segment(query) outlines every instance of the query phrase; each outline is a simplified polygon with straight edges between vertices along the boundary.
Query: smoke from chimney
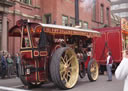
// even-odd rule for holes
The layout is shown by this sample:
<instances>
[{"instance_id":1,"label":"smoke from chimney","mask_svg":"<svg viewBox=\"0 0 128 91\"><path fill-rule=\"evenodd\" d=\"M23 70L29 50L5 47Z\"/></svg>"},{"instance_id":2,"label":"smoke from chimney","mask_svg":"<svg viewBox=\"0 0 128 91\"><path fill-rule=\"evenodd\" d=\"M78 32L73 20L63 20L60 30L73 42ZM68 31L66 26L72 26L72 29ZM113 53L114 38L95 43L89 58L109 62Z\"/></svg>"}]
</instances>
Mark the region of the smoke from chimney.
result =
<instances>
[{"instance_id":1,"label":"smoke from chimney","mask_svg":"<svg viewBox=\"0 0 128 91\"><path fill-rule=\"evenodd\" d=\"M84 9L84 10L89 12L89 10L90 12L93 6L93 0L80 0L80 7Z\"/></svg>"}]
</instances>

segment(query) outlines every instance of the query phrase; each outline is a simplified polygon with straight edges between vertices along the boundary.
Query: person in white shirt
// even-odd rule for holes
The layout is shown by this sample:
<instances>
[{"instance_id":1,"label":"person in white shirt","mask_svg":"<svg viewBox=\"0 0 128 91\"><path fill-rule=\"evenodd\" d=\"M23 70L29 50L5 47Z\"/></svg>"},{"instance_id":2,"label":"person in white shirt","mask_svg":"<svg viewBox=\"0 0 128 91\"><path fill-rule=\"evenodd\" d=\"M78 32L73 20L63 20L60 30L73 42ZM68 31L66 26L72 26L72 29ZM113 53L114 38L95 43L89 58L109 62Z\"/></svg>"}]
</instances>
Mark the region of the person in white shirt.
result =
<instances>
[{"instance_id":1,"label":"person in white shirt","mask_svg":"<svg viewBox=\"0 0 128 91\"><path fill-rule=\"evenodd\" d=\"M115 77L119 80L125 80L124 83L124 90L122 91L128 91L128 50L127 48L124 52L123 58L121 62L117 68L115 72Z\"/></svg>"},{"instance_id":2,"label":"person in white shirt","mask_svg":"<svg viewBox=\"0 0 128 91\"><path fill-rule=\"evenodd\" d=\"M111 52L109 52L107 53L108 57L107 55L107 61L106 66L107 70L108 80L106 81L112 81L112 68L113 60L111 54Z\"/></svg>"}]
</instances>

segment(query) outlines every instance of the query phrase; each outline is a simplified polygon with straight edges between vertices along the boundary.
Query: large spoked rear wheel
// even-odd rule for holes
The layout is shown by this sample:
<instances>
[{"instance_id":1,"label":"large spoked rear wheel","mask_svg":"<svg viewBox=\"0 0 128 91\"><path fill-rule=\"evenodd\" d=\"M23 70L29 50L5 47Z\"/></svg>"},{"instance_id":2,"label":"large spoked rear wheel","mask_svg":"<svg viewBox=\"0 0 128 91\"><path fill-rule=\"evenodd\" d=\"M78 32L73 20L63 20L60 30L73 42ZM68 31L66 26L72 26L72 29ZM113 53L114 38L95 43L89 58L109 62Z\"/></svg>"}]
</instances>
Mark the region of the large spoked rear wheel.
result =
<instances>
[{"instance_id":1,"label":"large spoked rear wheel","mask_svg":"<svg viewBox=\"0 0 128 91\"><path fill-rule=\"evenodd\" d=\"M96 81L98 78L99 74L99 70L98 63L93 59L91 59L88 64L87 72L89 80L92 81Z\"/></svg>"},{"instance_id":2,"label":"large spoked rear wheel","mask_svg":"<svg viewBox=\"0 0 128 91\"><path fill-rule=\"evenodd\" d=\"M52 57L51 63L50 66L50 72L52 80L59 88L64 89L69 89L74 87L78 80L79 72L79 63L77 59L77 57L74 51L71 49L67 47L62 47L64 48L60 48L56 50Z\"/></svg>"}]
</instances>

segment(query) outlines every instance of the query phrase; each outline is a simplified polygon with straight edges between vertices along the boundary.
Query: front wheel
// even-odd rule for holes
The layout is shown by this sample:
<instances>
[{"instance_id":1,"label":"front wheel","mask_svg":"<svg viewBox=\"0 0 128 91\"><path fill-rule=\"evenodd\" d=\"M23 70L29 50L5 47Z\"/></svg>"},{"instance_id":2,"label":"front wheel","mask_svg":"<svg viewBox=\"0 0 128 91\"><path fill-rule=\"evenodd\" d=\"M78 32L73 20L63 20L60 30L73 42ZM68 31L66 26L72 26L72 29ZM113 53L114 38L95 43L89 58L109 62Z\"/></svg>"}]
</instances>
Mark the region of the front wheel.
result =
<instances>
[{"instance_id":1,"label":"front wheel","mask_svg":"<svg viewBox=\"0 0 128 91\"><path fill-rule=\"evenodd\" d=\"M52 57L51 63L50 66L50 72L52 80L54 83L55 84L60 88L63 89L69 89L74 87L78 80L79 72L79 63L77 59L77 57L75 53L72 49L67 47L62 47L64 48L60 48L56 50Z\"/></svg>"},{"instance_id":2,"label":"front wheel","mask_svg":"<svg viewBox=\"0 0 128 91\"><path fill-rule=\"evenodd\" d=\"M87 72L89 80L92 81L96 81L98 78L99 74L99 70L98 63L93 59L91 59L88 64Z\"/></svg>"},{"instance_id":3,"label":"front wheel","mask_svg":"<svg viewBox=\"0 0 128 91\"><path fill-rule=\"evenodd\" d=\"M25 87L30 88L36 88L40 86L41 86L42 83L38 82L35 82L31 83L33 82L28 82L26 78L26 75L25 64L20 62L19 66L18 64L19 72L18 70L19 74L19 77L21 81L24 85Z\"/></svg>"},{"instance_id":4,"label":"front wheel","mask_svg":"<svg viewBox=\"0 0 128 91\"><path fill-rule=\"evenodd\" d=\"M86 74L86 71L84 62L80 62L79 65L80 69L79 67L80 70L79 71L80 78L84 78Z\"/></svg>"}]
</instances>

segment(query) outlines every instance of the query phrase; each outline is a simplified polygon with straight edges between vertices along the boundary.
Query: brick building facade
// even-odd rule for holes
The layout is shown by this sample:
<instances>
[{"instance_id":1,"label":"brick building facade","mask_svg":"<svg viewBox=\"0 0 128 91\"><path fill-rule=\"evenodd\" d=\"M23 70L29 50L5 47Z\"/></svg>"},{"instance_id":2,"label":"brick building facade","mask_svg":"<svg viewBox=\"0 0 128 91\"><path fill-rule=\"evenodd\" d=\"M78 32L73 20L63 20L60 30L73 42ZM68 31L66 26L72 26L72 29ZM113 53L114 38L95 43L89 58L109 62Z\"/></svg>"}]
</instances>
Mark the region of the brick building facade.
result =
<instances>
[{"instance_id":1,"label":"brick building facade","mask_svg":"<svg viewBox=\"0 0 128 91\"><path fill-rule=\"evenodd\" d=\"M15 4L13 2L5 0L0 0L0 51L2 49L3 50L7 50L7 32L8 28L6 27L8 26L7 23L8 23L7 20L9 19L7 19L9 7L11 7Z\"/></svg>"},{"instance_id":2,"label":"brick building facade","mask_svg":"<svg viewBox=\"0 0 128 91\"><path fill-rule=\"evenodd\" d=\"M108 0L79 0L79 16L80 24L82 27L89 28L97 28L101 27L105 24L108 25L110 25L111 21L110 20L110 1ZM46 0L41 0L41 5L42 3L41 7L42 11L41 10L43 17L43 22L46 23L54 23L62 25L70 25L68 26L73 25L74 27L75 21L75 3L74 1L76 0L57 0L51 1L53 0L47 0L47 3ZM47 22L46 17L49 17L50 18ZM101 20L101 15L103 19L103 21L101 21ZM101 13L101 9L102 7L102 11ZM43 8L46 7L48 8Z\"/></svg>"},{"instance_id":3,"label":"brick building facade","mask_svg":"<svg viewBox=\"0 0 128 91\"><path fill-rule=\"evenodd\" d=\"M15 4L15 6L14 6L10 8L9 8L8 23L9 29L16 24L16 21L20 19L27 19L32 22L42 22L42 15L41 13L40 2L38 2L42 0L12 0ZM17 53L15 52L19 52L20 46L20 38L18 37L13 38L15 37L8 37L8 48L7 50L12 54Z\"/></svg>"},{"instance_id":4,"label":"brick building facade","mask_svg":"<svg viewBox=\"0 0 128 91\"><path fill-rule=\"evenodd\" d=\"M9 29L16 24L16 21L20 19L28 19L31 21L36 22L49 23L63 25L75 27L75 0L9 0L15 3L15 5L14 6L9 8L8 15L8 20L7 18L8 25L8 29ZM109 0L79 0L79 24L81 27L82 28L98 28L106 26L110 26L111 22L110 15L110 4L111 4ZM19 51L20 43L20 39L18 38L9 37L8 40L8 48L7 50L12 54Z\"/></svg>"}]
</instances>

